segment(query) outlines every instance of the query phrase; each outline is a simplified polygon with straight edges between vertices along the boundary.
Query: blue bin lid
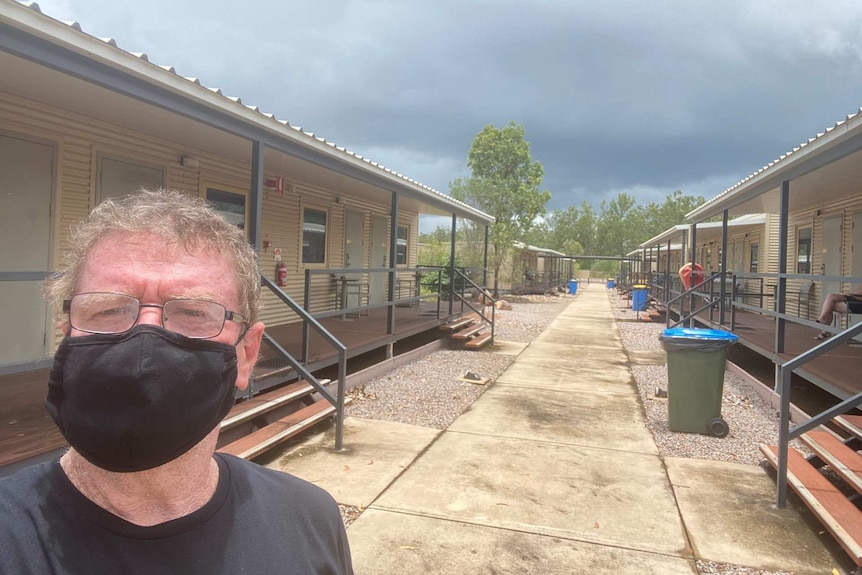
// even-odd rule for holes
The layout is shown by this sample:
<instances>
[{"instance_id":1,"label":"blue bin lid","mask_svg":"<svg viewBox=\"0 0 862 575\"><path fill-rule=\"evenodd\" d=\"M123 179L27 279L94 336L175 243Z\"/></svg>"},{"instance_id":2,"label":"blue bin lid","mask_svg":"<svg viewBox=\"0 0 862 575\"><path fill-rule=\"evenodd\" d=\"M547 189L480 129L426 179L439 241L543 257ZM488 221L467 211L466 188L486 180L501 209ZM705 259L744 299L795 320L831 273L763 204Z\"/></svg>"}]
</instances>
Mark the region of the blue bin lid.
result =
<instances>
[{"instance_id":1,"label":"blue bin lid","mask_svg":"<svg viewBox=\"0 0 862 575\"><path fill-rule=\"evenodd\" d=\"M680 339L717 340L734 342L738 340L738 336L728 331L707 329L691 328L671 328L663 330L661 338L666 339L671 339L675 338Z\"/></svg>"}]
</instances>

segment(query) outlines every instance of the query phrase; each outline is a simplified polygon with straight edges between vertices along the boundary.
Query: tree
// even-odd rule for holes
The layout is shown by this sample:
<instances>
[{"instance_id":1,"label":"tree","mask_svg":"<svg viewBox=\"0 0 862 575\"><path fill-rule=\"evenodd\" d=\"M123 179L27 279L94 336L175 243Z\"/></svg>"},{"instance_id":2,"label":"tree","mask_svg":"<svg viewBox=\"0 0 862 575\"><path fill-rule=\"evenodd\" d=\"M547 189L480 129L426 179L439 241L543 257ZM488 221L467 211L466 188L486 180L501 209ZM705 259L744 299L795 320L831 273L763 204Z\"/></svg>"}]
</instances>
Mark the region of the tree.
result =
<instances>
[{"instance_id":1,"label":"tree","mask_svg":"<svg viewBox=\"0 0 862 575\"><path fill-rule=\"evenodd\" d=\"M676 190L667 196L662 204L651 203L644 207L644 219L643 242L664 232L673 226L685 223L685 215L704 203L705 199L701 196L692 196L684 195L681 190Z\"/></svg>"},{"instance_id":2,"label":"tree","mask_svg":"<svg viewBox=\"0 0 862 575\"><path fill-rule=\"evenodd\" d=\"M491 252L489 256L489 264L494 271L494 291L497 292L499 272L514 243L527 235L538 216L545 213L545 205L551 197L549 191L539 191L544 173L541 163L531 159L529 143L524 139L525 133L523 126L511 122L504 127L499 129L490 124L475 136L468 153L468 165L473 173L470 178L456 180L450 184L450 195L475 207L495 217L495 222L490 230Z\"/></svg>"},{"instance_id":3,"label":"tree","mask_svg":"<svg viewBox=\"0 0 862 575\"><path fill-rule=\"evenodd\" d=\"M634 250L642 242L649 238L642 238L643 232L643 216L633 197L624 193L619 193L617 197L609 202L601 202L601 213L596 225L597 238L599 243L597 247L601 255L624 256Z\"/></svg>"}]
</instances>

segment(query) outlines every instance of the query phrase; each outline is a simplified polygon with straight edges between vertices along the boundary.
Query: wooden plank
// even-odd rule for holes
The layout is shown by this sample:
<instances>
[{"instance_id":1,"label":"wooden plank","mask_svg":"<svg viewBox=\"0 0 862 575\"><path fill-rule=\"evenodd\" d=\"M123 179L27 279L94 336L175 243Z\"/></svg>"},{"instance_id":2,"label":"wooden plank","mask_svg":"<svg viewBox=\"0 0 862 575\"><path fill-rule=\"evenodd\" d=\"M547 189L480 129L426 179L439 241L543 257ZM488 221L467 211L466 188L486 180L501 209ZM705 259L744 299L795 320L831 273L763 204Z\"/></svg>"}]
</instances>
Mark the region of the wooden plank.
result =
<instances>
[{"instance_id":1,"label":"wooden plank","mask_svg":"<svg viewBox=\"0 0 862 575\"><path fill-rule=\"evenodd\" d=\"M218 450L220 452L231 454L244 459L250 459L305 430L335 412L335 407L327 401L319 401L314 404L301 409L246 436L229 444Z\"/></svg>"},{"instance_id":2,"label":"wooden plank","mask_svg":"<svg viewBox=\"0 0 862 575\"><path fill-rule=\"evenodd\" d=\"M788 481L803 501L833 535L858 566L862 566L862 512L794 449L788 449ZM760 445L760 449L770 463L777 468L777 446Z\"/></svg>"},{"instance_id":3,"label":"wooden plank","mask_svg":"<svg viewBox=\"0 0 862 575\"><path fill-rule=\"evenodd\" d=\"M480 332L485 329L485 324L474 324L472 326L457 332L450 334L453 339L463 340L470 339L474 335Z\"/></svg>"},{"instance_id":4,"label":"wooden plank","mask_svg":"<svg viewBox=\"0 0 862 575\"><path fill-rule=\"evenodd\" d=\"M862 456L844 444L841 440L831 433L822 431L812 431L802 435L800 439L806 444L826 463L860 494L862 494Z\"/></svg>"},{"instance_id":5,"label":"wooden plank","mask_svg":"<svg viewBox=\"0 0 862 575\"><path fill-rule=\"evenodd\" d=\"M471 350L476 350L481 348L490 343L491 339L491 333L486 333L479 336L468 341L464 344L464 348Z\"/></svg>"},{"instance_id":6,"label":"wooden plank","mask_svg":"<svg viewBox=\"0 0 862 575\"><path fill-rule=\"evenodd\" d=\"M440 326L440 330L453 331L458 330L463 327L473 324L475 320L471 318L463 318L456 320Z\"/></svg>"},{"instance_id":7,"label":"wooden plank","mask_svg":"<svg viewBox=\"0 0 862 575\"><path fill-rule=\"evenodd\" d=\"M862 439L862 415L849 415L845 414L840 416L835 417L833 421L845 430L854 435L858 438Z\"/></svg>"},{"instance_id":8,"label":"wooden plank","mask_svg":"<svg viewBox=\"0 0 862 575\"><path fill-rule=\"evenodd\" d=\"M305 381L299 381L289 385L261 394L249 400L236 404L221 423L220 430L228 429L242 422L247 421L307 395L313 391L313 387Z\"/></svg>"}]
</instances>

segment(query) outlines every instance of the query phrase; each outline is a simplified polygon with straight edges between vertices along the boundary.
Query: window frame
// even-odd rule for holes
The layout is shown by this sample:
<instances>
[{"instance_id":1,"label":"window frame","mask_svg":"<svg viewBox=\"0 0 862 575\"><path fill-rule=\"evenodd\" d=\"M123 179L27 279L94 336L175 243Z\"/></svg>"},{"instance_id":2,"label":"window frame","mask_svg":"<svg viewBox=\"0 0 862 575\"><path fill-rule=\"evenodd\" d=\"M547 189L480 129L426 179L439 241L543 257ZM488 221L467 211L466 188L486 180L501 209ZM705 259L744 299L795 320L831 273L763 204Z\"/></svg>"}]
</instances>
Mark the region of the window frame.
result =
<instances>
[{"instance_id":1,"label":"window frame","mask_svg":"<svg viewBox=\"0 0 862 575\"><path fill-rule=\"evenodd\" d=\"M324 268L328 267L329 257L329 235L331 221L329 208L321 205L309 203L303 203L300 207L300 222L298 238L299 247L299 263L304 268ZM304 245L305 243L305 227L306 223L305 218L306 210L311 210L323 213L325 218L323 244L323 262L309 262L305 261Z\"/></svg>"},{"instance_id":2,"label":"window frame","mask_svg":"<svg viewBox=\"0 0 862 575\"><path fill-rule=\"evenodd\" d=\"M759 263L759 241L754 241L749 243L749 273L758 273Z\"/></svg>"},{"instance_id":3,"label":"window frame","mask_svg":"<svg viewBox=\"0 0 862 575\"><path fill-rule=\"evenodd\" d=\"M93 206L99 205L108 198L119 198L124 196L110 195L106 197L103 193L103 174L105 161L121 163L141 168L161 172L161 181L157 187L162 188L166 188L167 168L165 165L134 158L101 150L95 150L95 156L96 156L93 168ZM129 191L126 195L137 192L140 187L135 190Z\"/></svg>"},{"instance_id":4,"label":"window frame","mask_svg":"<svg viewBox=\"0 0 862 575\"><path fill-rule=\"evenodd\" d=\"M813 226L809 225L802 226L798 226L796 230L796 241L795 260L796 264L795 269L795 273L800 274L811 274L811 273L813 238ZM805 265L807 265L807 271L800 271L800 249L803 244L801 236L801 233L807 231L807 252Z\"/></svg>"},{"instance_id":5,"label":"window frame","mask_svg":"<svg viewBox=\"0 0 862 575\"><path fill-rule=\"evenodd\" d=\"M210 190L243 198L243 230L248 238L249 216L249 195L247 191L242 189L213 182L202 182L201 187L201 195L205 201L210 202L209 194ZM218 213L222 214L224 211L219 209L217 206L213 206Z\"/></svg>"},{"instance_id":6,"label":"window frame","mask_svg":"<svg viewBox=\"0 0 862 575\"><path fill-rule=\"evenodd\" d=\"M396 228L396 267L409 267L409 257L410 235L410 225L402 225L398 224ZM399 257L400 253L399 248L403 245L404 262L400 262ZM398 243L401 241L400 233L402 229L406 230L406 236L403 240L403 244Z\"/></svg>"}]
</instances>

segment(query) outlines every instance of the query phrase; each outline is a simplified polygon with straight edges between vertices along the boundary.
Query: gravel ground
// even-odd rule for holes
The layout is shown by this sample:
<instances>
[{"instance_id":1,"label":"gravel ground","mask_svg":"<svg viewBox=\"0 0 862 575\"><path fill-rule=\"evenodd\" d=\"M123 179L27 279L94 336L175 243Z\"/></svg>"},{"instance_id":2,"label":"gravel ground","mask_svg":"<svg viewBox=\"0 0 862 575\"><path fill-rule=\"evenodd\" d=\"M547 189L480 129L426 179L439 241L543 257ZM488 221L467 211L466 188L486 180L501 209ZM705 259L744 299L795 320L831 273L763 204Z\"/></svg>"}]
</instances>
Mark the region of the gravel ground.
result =
<instances>
[{"instance_id":1,"label":"gravel ground","mask_svg":"<svg viewBox=\"0 0 862 575\"><path fill-rule=\"evenodd\" d=\"M347 415L445 429L484 392L486 386L457 380L468 371L492 382L515 360L512 356L459 351L441 350L349 391L353 401L346 408ZM654 436L660 455L725 461L753 465L767 465L758 448L759 443L775 443L777 439L777 413L740 377L729 371L725 373L722 415L731 429L727 438L719 439L704 435L670 432L667 426L667 400L656 397L656 388L667 389L666 365L633 365L632 370L644 407L648 426ZM559 295L513 296L502 298L512 304L512 310L497 310L496 338L503 341L529 343L573 300ZM663 351L658 337L664 326L658 323L632 321L634 317L624 302L612 295L611 304L626 351ZM793 575L782 571L766 571L739 566L697 561L698 575ZM362 510L341 505L343 518L348 525L358 517ZM858 569L851 575L862 575Z\"/></svg>"}]
</instances>

